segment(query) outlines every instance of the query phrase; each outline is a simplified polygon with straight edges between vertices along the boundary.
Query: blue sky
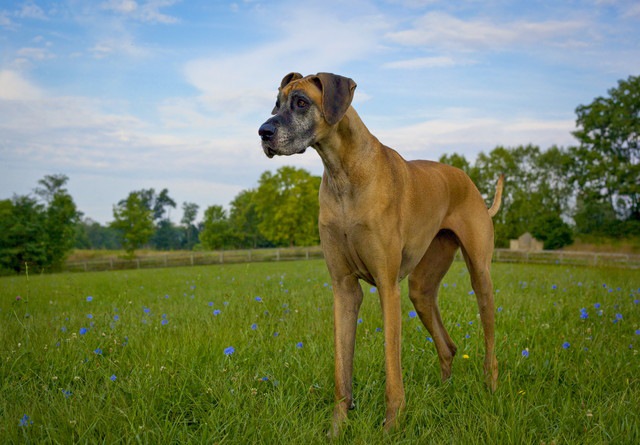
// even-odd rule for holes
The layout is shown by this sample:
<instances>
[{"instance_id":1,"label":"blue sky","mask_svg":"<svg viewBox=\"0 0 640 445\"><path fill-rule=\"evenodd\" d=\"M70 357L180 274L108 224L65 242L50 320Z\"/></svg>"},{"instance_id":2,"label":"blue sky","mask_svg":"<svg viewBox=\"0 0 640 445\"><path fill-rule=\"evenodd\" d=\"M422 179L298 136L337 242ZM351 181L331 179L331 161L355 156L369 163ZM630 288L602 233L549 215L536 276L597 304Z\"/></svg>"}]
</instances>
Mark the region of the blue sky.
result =
<instances>
[{"instance_id":1,"label":"blue sky","mask_svg":"<svg viewBox=\"0 0 640 445\"><path fill-rule=\"evenodd\" d=\"M240 190L255 187L262 172L291 164L321 175L322 165L313 149L303 155L269 160L262 152L256 130L270 114L281 78L289 72L333 72L353 78L358 84L354 105L373 134L408 158L438 159L444 153L458 152L470 159L499 145L510 146L532 143L544 148L574 145L575 108L607 93L618 81L640 73L640 3L635 0L516 1L360 0L347 1L85 0L0 1L0 199L30 193L44 175L62 173L70 177L68 188L84 215L105 224L112 219L112 206L134 190L167 188L180 207L172 211L172 220L179 221L184 200L200 205L199 220L209 205L228 205Z\"/></svg>"}]
</instances>

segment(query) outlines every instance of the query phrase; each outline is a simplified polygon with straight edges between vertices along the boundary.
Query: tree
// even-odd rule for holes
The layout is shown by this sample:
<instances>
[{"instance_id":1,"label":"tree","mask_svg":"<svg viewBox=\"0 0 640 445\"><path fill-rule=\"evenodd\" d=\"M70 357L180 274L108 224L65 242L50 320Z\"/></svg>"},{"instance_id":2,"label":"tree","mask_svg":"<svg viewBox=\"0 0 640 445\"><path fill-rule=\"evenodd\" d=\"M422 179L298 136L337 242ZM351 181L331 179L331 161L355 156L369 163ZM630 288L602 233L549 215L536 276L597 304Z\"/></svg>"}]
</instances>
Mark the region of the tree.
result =
<instances>
[{"instance_id":1,"label":"tree","mask_svg":"<svg viewBox=\"0 0 640 445\"><path fill-rule=\"evenodd\" d=\"M253 189L241 191L230 204L230 208L229 222L232 233L232 237L236 240L239 246L253 248L271 246L260 232L259 227L259 216L257 212L255 198L258 190Z\"/></svg>"},{"instance_id":2,"label":"tree","mask_svg":"<svg viewBox=\"0 0 640 445\"><path fill-rule=\"evenodd\" d=\"M76 242L75 247L82 249L102 249L117 250L122 248L120 232L112 227L108 226L104 226L90 218L86 218L77 225Z\"/></svg>"},{"instance_id":3,"label":"tree","mask_svg":"<svg viewBox=\"0 0 640 445\"><path fill-rule=\"evenodd\" d=\"M573 243L573 232L570 226L561 219L559 215L551 213L547 213L542 215L535 221L531 232L534 237L544 242L544 249L551 250L559 249L560 248Z\"/></svg>"},{"instance_id":4,"label":"tree","mask_svg":"<svg viewBox=\"0 0 640 445\"><path fill-rule=\"evenodd\" d=\"M488 207L494 199L496 178L500 173L504 173L506 178L502 209L494 218L497 246L506 247L510 239L519 237L522 233L531 232L537 227L549 227L544 221L561 222L563 230L571 227L564 221L570 219L572 213L570 205L575 195L568 177L573 161L569 152L557 147L552 147L546 151L541 151L538 146L529 145L510 148L498 146L487 154L480 153L473 168L463 156L456 154L441 156L440 161L461 168L469 174L485 198Z\"/></svg>"},{"instance_id":5,"label":"tree","mask_svg":"<svg viewBox=\"0 0 640 445\"><path fill-rule=\"evenodd\" d=\"M9 270L13 272L23 271L27 267L42 269L49 264L45 241L46 234L45 223L45 207L35 199L28 196L14 196L12 200L6 200L0 201L0 270Z\"/></svg>"},{"instance_id":6,"label":"tree","mask_svg":"<svg viewBox=\"0 0 640 445\"><path fill-rule=\"evenodd\" d=\"M49 265L54 269L60 269L68 252L74 248L76 227L81 217L71 196L64 187L69 179L66 175L59 174L55 175L48 175L37 182L42 186L35 189L35 193L43 199L46 204L45 231L46 235L44 241Z\"/></svg>"},{"instance_id":7,"label":"tree","mask_svg":"<svg viewBox=\"0 0 640 445\"><path fill-rule=\"evenodd\" d=\"M185 247L190 251L198 241L198 230L194 223L196 219L199 207L196 203L183 202L182 209L183 207L183 216L181 222L183 224L185 232L185 239L186 243Z\"/></svg>"},{"instance_id":8,"label":"tree","mask_svg":"<svg viewBox=\"0 0 640 445\"><path fill-rule=\"evenodd\" d=\"M147 242L154 232L153 217L153 213L144 202L140 192L131 192L126 200L120 201L117 206L113 207L114 220L111 224L112 227L120 231L122 235L122 244L129 257L133 257L135 250L139 248Z\"/></svg>"},{"instance_id":9,"label":"tree","mask_svg":"<svg viewBox=\"0 0 640 445\"><path fill-rule=\"evenodd\" d=\"M200 234L200 240L205 248L212 250L225 248L228 244L228 240L230 232L229 224L226 213L222 206L214 205L207 208L204 215L203 228Z\"/></svg>"},{"instance_id":10,"label":"tree","mask_svg":"<svg viewBox=\"0 0 640 445\"><path fill-rule=\"evenodd\" d=\"M68 252L73 248L75 241L76 227L81 215L77 210L72 198L64 187L69 178L64 175L59 174L46 176L38 182L39 186L33 191L40 199L29 196L16 196L11 200L2 201L0 212L0 267L18 272L29 266L39 270L52 269L60 269Z\"/></svg>"},{"instance_id":11,"label":"tree","mask_svg":"<svg viewBox=\"0 0 640 445\"><path fill-rule=\"evenodd\" d=\"M584 196L599 200L598 195L607 200L614 209L618 219L640 222L640 76L631 76L626 80L619 80L617 88L613 88L608 91L609 97L597 97L591 104L577 106L576 130L573 134L580 142L580 146L573 149L575 163L573 179L584 192Z\"/></svg>"},{"instance_id":12,"label":"tree","mask_svg":"<svg viewBox=\"0 0 640 445\"><path fill-rule=\"evenodd\" d=\"M184 239L185 237L182 229L173 224L168 218L163 218L157 223L155 231L151 239L151 243L156 249L163 250L174 250L182 248Z\"/></svg>"},{"instance_id":13,"label":"tree","mask_svg":"<svg viewBox=\"0 0 640 445\"><path fill-rule=\"evenodd\" d=\"M144 206L152 212L152 218L154 222L163 219L168 211L167 208L176 208L176 203L169 195L168 189L163 189L158 195L153 187L149 189L144 189L133 192L138 194Z\"/></svg>"},{"instance_id":14,"label":"tree","mask_svg":"<svg viewBox=\"0 0 640 445\"><path fill-rule=\"evenodd\" d=\"M280 168L275 175L268 171L262 174L255 197L256 210L260 221L258 225L260 231L266 239L278 245L294 246L313 245L319 243L318 226L318 216L319 212L318 193L321 179L311 175L307 170L284 166Z\"/></svg>"}]
</instances>

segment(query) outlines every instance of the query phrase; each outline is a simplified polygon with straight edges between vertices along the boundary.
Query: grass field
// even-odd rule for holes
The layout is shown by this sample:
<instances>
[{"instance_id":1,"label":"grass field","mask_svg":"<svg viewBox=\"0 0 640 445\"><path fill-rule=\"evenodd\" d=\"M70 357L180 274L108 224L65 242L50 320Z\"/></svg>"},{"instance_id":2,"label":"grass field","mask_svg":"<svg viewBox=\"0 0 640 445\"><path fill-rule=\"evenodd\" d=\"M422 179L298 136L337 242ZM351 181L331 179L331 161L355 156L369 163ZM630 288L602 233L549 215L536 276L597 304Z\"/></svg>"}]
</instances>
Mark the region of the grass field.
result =
<instances>
[{"instance_id":1,"label":"grass field","mask_svg":"<svg viewBox=\"0 0 640 445\"><path fill-rule=\"evenodd\" d=\"M305 444L324 443L333 405L332 295L323 261L303 261L5 278L0 278L0 437L3 443L165 443ZM500 367L500 387L493 396L484 387L482 374L483 342L475 303L463 264L456 262L440 288L440 304L444 320L458 348L451 382L441 384L435 349L403 292L403 364L408 406L399 431L386 435L380 426L384 415L384 379L382 322L377 294L367 285L358 328L354 380L357 409L351 412L348 426L338 443L467 444L627 444L640 443L640 273L631 270L495 264L493 269L497 308L497 350Z\"/></svg>"}]
</instances>

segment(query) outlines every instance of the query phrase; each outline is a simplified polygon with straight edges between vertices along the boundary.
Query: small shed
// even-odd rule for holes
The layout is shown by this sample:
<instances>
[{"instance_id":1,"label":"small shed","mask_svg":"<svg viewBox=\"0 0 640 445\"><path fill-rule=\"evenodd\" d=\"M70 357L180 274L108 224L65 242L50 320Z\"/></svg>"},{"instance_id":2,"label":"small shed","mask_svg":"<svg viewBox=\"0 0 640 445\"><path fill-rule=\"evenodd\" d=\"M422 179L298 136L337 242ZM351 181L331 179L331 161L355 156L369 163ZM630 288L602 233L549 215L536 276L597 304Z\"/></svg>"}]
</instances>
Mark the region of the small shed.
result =
<instances>
[{"instance_id":1,"label":"small shed","mask_svg":"<svg viewBox=\"0 0 640 445\"><path fill-rule=\"evenodd\" d=\"M543 251L543 242L536 239L528 232L526 232L517 239L514 240L510 240L510 250L527 251Z\"/></svg>"}]
</instances>

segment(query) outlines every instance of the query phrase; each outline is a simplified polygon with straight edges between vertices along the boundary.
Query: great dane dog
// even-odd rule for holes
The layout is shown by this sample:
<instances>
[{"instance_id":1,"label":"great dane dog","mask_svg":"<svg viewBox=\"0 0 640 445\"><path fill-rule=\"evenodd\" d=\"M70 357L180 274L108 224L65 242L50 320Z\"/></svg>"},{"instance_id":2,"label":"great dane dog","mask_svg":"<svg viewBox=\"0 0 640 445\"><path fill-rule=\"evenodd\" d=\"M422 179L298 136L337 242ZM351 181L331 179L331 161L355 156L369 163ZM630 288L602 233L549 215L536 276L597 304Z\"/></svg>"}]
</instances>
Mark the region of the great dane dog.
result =
<instances>
[{"instance_id":1,"label":"great dane dog","mask_svg":"<svg viewBox=\"0 0 640 445\"><path fill-rule=\"evenodd\" d=\"M497 386L498 369L494 346L494 303L490 267L494 244L493 218L500 206L504 177L498 180L494 202L488 210L480 193L467 175L457 168L430 161L407 161L372 135L351 105L356 84L352 79L328 73L305 76L292 72L282 79L273 115L259 129L263 150L268 157L301 153L312 146L322 159L324 170L319 196L319 229L323 252L331 277L334 299L335 386L336 403L330 435L338 435L353 403L352 374L357 318L363 295L359 279L376 286L381 302L384 324L386 386L385 430L394 429L405 404L401 365L401 311L400 280L409 275L409 296L421 320L432 336L437 350L443 380L449 378L456 347L442 322L437 303L438 288L458 249L462 250L477 300L485 341L484 374L489 388L493 391Z\"/></svg>"}]
</instances>

